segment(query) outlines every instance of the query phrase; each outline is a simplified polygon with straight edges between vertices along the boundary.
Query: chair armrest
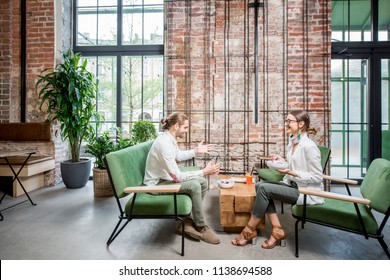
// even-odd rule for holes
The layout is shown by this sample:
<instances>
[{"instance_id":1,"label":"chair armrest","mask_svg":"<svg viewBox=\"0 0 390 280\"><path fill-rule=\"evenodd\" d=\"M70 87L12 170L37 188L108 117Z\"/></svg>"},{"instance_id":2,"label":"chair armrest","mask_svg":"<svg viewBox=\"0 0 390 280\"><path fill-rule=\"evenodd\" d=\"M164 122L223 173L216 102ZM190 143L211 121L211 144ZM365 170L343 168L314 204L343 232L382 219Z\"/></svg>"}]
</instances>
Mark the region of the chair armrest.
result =
<instances>
[{"instance_id":1,"label":"chair armrest","mask_svg":"<svg viewBox=\"0 0 390 280\"><path fill-rule=\"evenodd\" d=\"M370 205L371 201L367 199L363 198L357 197L341 194L331 192L316 190L304 188L298 188L299 193L305 194L308 195L312 195L327 198L339 200L349 202L362 204L366 205Z\"/></svg>"},{"instance_id":2,"label":"chair armrest","mask_svg":"<svg viewBox=\"0 0 390 280\"><path fill-rule=\"evenodd\" d=\"M181 185L159 185L157 186L136 186L126 187L124 190L125 193L158 193L162 192L167 193L176 193L181 189Z\"/></svg>"},{"instance_id":3,"label":"chair armrest","mask_svg":"<svg viewBox=\"0 0 390 280\"><path fill-rule=\"evenodd\" d=\"M327 175L323 175L323 179L332 181L337 182L348 184L350 184L354 185L358 184L358 181L354 180L347 179L334 177Z\"/></svg>"}]
</instances>

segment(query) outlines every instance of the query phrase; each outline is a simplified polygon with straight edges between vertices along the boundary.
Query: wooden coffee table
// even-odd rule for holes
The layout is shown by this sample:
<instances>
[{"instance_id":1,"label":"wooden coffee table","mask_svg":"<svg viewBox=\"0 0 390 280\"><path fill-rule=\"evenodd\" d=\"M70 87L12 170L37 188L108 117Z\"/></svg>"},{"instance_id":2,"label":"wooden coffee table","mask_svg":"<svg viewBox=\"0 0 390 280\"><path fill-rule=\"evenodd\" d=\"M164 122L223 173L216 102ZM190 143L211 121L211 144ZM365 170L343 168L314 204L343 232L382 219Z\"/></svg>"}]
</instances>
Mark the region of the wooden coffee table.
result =
<instances>
[{"instance_id":1,"label":"wooden coffee table","mask_svg":"<svg viewBox=\"0 0 390 280\"><path fill-rule=\"evenodd\" d=\"M256 194L255 190L254 183L250 184L236 182L234 186L228 189L220 188L219 202L220 212L220 223L223 228L225 232L240 232L244 228L248 221L250 217L252 209ZM243 178L246 176L234 175L219 175L220 179L224 179L234 177Z\"/></svg>"}]
</instances>

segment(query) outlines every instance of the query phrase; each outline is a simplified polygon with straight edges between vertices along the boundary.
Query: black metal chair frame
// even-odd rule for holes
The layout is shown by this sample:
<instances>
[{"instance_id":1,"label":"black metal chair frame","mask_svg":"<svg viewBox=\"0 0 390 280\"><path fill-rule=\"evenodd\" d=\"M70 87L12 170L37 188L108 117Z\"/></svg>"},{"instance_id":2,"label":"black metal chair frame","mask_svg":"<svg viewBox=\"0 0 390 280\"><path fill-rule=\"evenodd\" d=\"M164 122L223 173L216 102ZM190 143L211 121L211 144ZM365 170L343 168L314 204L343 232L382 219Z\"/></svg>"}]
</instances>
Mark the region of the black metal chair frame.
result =
<instances>
[{"instance_id":1,"label":"black metal chair frame","mask_svg":"<svg viewBox=\"0 0 390 280\"><path fill-rule=\"evenodd\" d=\"M385 241L384 242L384 237L382 232L389 218L390 214L390 204L381 223L376 234L371 234L367 232L366 228L359 209L357 203L353 203L358 217L359 223L363 231L359 231L341 227L326 223L310 219L306 217L306 212L307 208L306 206L307 194L304 194L303 214L301 218L293 215L297 220L295 223L295 255L298 259L299 256L298 233L299 232L298 227L300 221L302 230L306 222L308 222L337 229L353 233L360 235L364 235L365 239L373 238L378 240L386 255L390 260L390 254L389 249ZM351 196L351 192L349 187L347 183L345 183L346 189L349 196Z\"/></svg>"},{"instance_id":2,"label":"black metal chair frame","mask_svg":"<svg viewBox=\"0 0 390 280\"><path fill-rule=\"evenodd\" d=\"M169 194L165 195L172 195L173 199L174 207L174 215L132 215L137 195L137 193L133 193L132 202L131 201L130 214L126 217L125 211L124 211L119 198L116 192L115 188L107 162L104 157L105 164L107 168L108 173L111 184L118 207L120 215L118 216L119 220L109 238L107 241L107 247L111 244L127 225L131 220L136 219L172 219L177 220L181 222L182 229L181 238L181 256L184 256L184 245L185 239L184 224L184 220L177 212L177 193ZM125 222L120 228L120 226L123 221ZM186 195L184 194L178 194L181 195Z\"/></svg>"}]
</instances>

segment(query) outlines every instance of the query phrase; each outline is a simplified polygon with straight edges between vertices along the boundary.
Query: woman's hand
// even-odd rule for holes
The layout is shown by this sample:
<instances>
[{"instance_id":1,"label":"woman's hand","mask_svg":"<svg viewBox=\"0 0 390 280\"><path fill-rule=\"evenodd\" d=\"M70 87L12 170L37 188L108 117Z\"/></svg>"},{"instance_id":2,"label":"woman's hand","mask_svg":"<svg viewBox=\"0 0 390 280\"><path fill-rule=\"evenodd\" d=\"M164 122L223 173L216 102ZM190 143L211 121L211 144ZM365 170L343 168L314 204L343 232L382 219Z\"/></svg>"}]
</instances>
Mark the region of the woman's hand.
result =
<instances>
[{"instance_id":1,"label":"woman's hand","mask_svg":"<svg viewBox=\"0 0 390 280\"><path fill-rule=\"evenodd\" d=\"M209 144L205 145L203 144L204 140L202 140L199 144L197 148L194 149L195 154L209 154L209 152L213 150L215 146L216 145Z\"/></svg>"},{"instance_id":2,"label":"woman's hand","mask_svg":"<svg viewBox=\"0 0 390 280\"><path fill-rule=\"evenodd\" d=\"M289 175L294 177L298 177L298 175L293 171L289 169L280 169L276 171L280 172L278 173Z\"/></svg>"}]
</instances>

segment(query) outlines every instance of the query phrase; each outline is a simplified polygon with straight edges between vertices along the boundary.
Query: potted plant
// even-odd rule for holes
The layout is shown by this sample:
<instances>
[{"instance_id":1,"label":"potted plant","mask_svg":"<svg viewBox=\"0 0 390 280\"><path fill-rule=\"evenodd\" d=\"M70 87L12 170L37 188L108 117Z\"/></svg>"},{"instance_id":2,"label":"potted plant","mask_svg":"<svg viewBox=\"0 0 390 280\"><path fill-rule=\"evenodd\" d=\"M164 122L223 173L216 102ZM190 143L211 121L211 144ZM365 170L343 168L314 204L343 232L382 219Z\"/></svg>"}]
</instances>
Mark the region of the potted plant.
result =
<instances>
[{"instance_id":1,"label":"potted plant","mask_svg":"<svg viewBox=\"0 0 390 280\"><path fill-rule=\"evenodd\" d=\"M133 128L132 126L131 135L131 141L132 139L134 145L140 143L157 138L157 134L156 129L152 122L145 120L140 120L136 122L135 122Z\"/></svg>"},{"instance_id":2,"label":"potted plant","mask_svg":"<svg viewBox=\"0 0 390 280\"><path fill-rule=\"evenodd\" d=\"M86 146L86 153L93 155L96 159L94 163L93 173L93 177L94 195L97 197L106 197L114 195L103 159L105 155L117 149L117 144L111 139L108 130L99 136L92 137Z\"/></svg>"},{"instance_id":3,"label":"potted plant","mask_svg":"<svg viewBox=\"0 0 390 280\"><path fill-rule=\"evenodd\" d=\"M133 141L129 138L126 138L123 133L121 128L117 127L119 128L116 128L117 134L117 138L116 136L117 141L116 150L120 150L134 145Z\"/></svg>"},{"instance_id":4,"label":"potted plant","mask_svg":"<svg viewBox=\"0 0 390 280\"><path fill-rule=\"evenodd\" d=\"M96 159L93 170L93 175L94 195L97 197L105 197L114 195L113 191L103 159L105 155L110 152L123 149L142 142L157 138L157 134L155 126L150 121L140 120L135 123L131 131L131 138L125 137L121 129L116 127L116 141L110 138L108 130L100 135L96 136L90 138L87 147L86 153L93 155Z\"/></svg>"},{"instance_id":5,"label":"potted plant","mask_svg":"<svg viewBox=\"0 0 390 280\"><path fill-rule=\"evenodd\" d=\"M41 72L36 83L39 98L41 101L40 109L43 109L44 104L47 104L46 111L48 115L48 121L58 121L60 126L59 129L62 141L69 140L71 159L61 162L61 174L65 185L69 188L80 188L86 185L89 178L91 167L91 163L90 159L80 158L80 148L83 140L94 135L94 129L91 123L94 120L99 123L99 116L95 109L95 100L97 92L97 84L91 72L87 71L87 60L81 61L81 54L77 53L73 54L70 50L63 54L63 61L52 69L46 69Z\"/></svg>"}]
</instances>

